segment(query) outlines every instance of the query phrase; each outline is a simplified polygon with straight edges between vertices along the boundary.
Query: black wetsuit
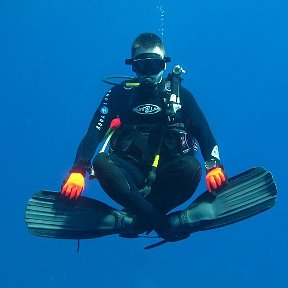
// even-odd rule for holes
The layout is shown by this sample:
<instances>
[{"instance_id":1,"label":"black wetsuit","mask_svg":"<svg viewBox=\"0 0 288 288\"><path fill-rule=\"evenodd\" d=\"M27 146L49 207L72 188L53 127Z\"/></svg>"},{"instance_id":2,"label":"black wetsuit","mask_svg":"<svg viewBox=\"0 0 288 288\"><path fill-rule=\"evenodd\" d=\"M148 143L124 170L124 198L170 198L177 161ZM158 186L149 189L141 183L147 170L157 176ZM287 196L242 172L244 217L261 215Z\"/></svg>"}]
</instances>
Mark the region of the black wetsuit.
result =
<instances>
[{"instance_id":1,"label":"black wetsuit","mask_svg":"<svg viewBox=\"0 0 288 288\"><path fill-rule=\"evenodd\" d=\"M90 165L98 144L102 141L105 133L108 129L112 119L119 117L122 123L121 127L117 129L111 141L109 154L100 153L94 158L93 165L96 176L105 192L113 199L127 209L138 215L142 222L147 222L155 228L161 216L189 199L195 191L201 178L201 166L195 155L195 147L199 144L204 161L215 158L214 151L217 146L206 119L191 93L182 86L180 90L181 109L174 115L173 120L168 121L166 108L170 93L164 89L164 85L152 93L143 92L140 88L127 89L122 86L115 86L106 94L95 113L88 130L79 146L72 172L80 172L85 174ZM159 147L161 141L160 158L156 179L152 184L151 192L145 198L138 192L144 186L156 152Z\"/></svg>"}]
</instances>

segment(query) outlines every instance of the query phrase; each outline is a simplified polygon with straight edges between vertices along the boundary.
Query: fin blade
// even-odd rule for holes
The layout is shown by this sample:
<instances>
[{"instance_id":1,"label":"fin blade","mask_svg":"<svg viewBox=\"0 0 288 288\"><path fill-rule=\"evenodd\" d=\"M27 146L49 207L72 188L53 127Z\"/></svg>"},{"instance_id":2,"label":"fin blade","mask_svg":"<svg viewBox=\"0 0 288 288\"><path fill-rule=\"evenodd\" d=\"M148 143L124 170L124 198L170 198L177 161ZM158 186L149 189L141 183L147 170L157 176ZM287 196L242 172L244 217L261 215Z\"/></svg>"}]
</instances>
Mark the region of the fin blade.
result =
<instances>
[{"instance_id":1,"label":"fin blade","mask_svg":"<svg viewBox=\"0 0 288 288\"><path fill-rule=\"evenodd\" d=\"M277 193L277 188L272 175L270 172L261 167L256 167L230 178L227 185L217 191L216 196L207 191L202 194L189 206L182 212L176 212L171 214L172 218L172 226L176 233L186 232L193 233L199 231L212 229L231 224L246 219L263 212L269 209L275 205ZM179 226L179 221L176 217L185 219L184 224Z\"/></svg>"},{"instance_id":2,"label":"fin blade","mask_svg":"<svg viewBox=\"0 0 288 288\"><path fill-rule=\"evenodd\" d=\"M31 234L36 236L63 239L86 239L95 238L111 234L113 234L115 223L115 219L112 214L113 208L99 201L85 197L82 197L76 201L72 201L64 198L58 193L47 191L40 191L33 196L28 202L27 209L26 207L25 221Z\"/></svg>"}]
</instances>

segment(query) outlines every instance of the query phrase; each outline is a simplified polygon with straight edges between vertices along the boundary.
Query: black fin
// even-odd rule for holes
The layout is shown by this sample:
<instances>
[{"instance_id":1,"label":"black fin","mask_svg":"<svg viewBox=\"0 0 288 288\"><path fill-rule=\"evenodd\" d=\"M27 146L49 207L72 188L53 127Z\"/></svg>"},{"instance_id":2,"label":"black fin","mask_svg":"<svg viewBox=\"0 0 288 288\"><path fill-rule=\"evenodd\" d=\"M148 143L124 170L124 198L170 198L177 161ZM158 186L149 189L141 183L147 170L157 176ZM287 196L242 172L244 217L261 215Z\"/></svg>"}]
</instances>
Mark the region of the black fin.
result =
<instances>
[{"instance_id":1,"label":"black fin","mask_svg":"<svg viewBox=\"0 0 288 288\"><path fill-rule=\"evenodd\" d=\"M64 198L59 192L41 191L33 196L29 201L26 210L25 221L28 226L29 230L33 235L51 238L68 239L84 239L95 238L122 232L129 233L135 232L129 228L133 220L126 212L119 211L99 201L85 197L81 197L76 200L71 200Z\"/></svg>"},{"instance_id":2,"label":"black fin","mask_svg":"<svg viewBox=\"0 0 288 288\"><path fill-rule=\"evenodd\" d=\"M173 212L167 216L172 227L165 239L159 243L160 245L169 242L173 242L185 239L192 233L203 230L207 230L231 224L255 215L264 211L274 206L276 198L277 190L276 185L270 172L262 168L256 167L231 178L226 186L217 191L215 195L206 191L201 195L188 207L182 211ZM61 196L59 192L40 191L29 200L26 211L25 220L32 235L51 238L70 239L84 239L95 238L107 235L116 234L132 237L137 237L138 233L144 232L133 227L133 217L126 212L115 209L99 201L85 197L81 197L76 200L69 200ZM149 248L157 247L153 243Z\"/></svg>"},{"instance_id":3,"label":"black fin","mask_svg":"<svg viewBox=\"0 0 288 288\"><path fill-rule=\"evenodd\" d=\"M169 217L172 225L172 232L178 234L189 233L216 228L237 222L253 216L266 210L274 206L276 198L277 190L276 185L270 172L260 167L255 167L229 179L228 183L214 194L207 191L202 194L188 207L182 211L171 213Z\"/></svg>"},{"instance_id":4,"label":"black fin","mask_svg":"<svg viewBox=\"0 0 288 288\"><path fill-rule=\"evenodd\" d=\"M228 183L220 189L211 193L207 191L202 194L195 200L184 210L174 212L168 215L171 226L171 230L165 235L165 239L159 242L146 247L145 249L151 249L169 242L176 242L188 238L190 234L199 231L212 229L231 224L253 216L269 209L275 205L277 191L277 187L270 172L261 167L257 167L246 171L229 179Z\"/></svg>"}]
</instances>

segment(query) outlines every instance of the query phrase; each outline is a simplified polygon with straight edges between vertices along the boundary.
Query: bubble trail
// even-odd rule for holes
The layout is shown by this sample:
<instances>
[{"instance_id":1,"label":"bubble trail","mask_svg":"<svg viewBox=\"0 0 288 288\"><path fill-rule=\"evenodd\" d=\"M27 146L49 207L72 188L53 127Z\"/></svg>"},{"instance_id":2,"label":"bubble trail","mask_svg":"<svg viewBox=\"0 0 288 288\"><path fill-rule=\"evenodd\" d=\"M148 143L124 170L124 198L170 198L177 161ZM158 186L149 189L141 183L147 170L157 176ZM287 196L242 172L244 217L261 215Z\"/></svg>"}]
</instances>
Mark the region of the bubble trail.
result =
<instances>
[{"instance_id":1,"label":"bubble trail","mask_svg":"<svg viewBox=\"0 0 288 288\"><path fill-rule=\"evenodd\" d=\"M165 33L164 29L165 17L165 8L163 4L161 2L163 1L159 1L158 6L157 4L157 8L159 12L159 17L160 21L159 26L159 32L162 39L163 41L164 35L164 31Z\"/></svg>"}]
</instances>

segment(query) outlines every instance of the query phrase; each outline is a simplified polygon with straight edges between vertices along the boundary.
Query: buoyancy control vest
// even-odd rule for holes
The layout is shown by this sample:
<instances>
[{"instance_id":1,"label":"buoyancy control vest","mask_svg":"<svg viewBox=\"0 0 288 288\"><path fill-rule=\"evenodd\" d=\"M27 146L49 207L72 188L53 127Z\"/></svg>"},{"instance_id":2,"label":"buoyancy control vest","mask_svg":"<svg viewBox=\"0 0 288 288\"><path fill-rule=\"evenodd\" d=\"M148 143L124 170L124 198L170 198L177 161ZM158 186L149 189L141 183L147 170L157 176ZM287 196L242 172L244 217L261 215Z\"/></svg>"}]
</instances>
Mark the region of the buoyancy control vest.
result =
<instances>
[{"instance_id":1,"label":"buoyancy control vest","mask_svg":"<svg viewBox=\"0 0 288 288\"><path fill-rule=\"evenodd\" d=\"M141 86L129 89L127 105L120 116L122 125L116 132L111 141L110 146L110 152L114 153L125 159L149 168L154 159L155 153L160 153L162 161L168 160L175 156L188 153L194 154L193 145L194 138L187 133L185 119L182 109L180 84L182 80L181 76L182 68L179 66L175 66L172 72L155 90L148 93L141 90Z\"/></svg>"}]
</instances>

